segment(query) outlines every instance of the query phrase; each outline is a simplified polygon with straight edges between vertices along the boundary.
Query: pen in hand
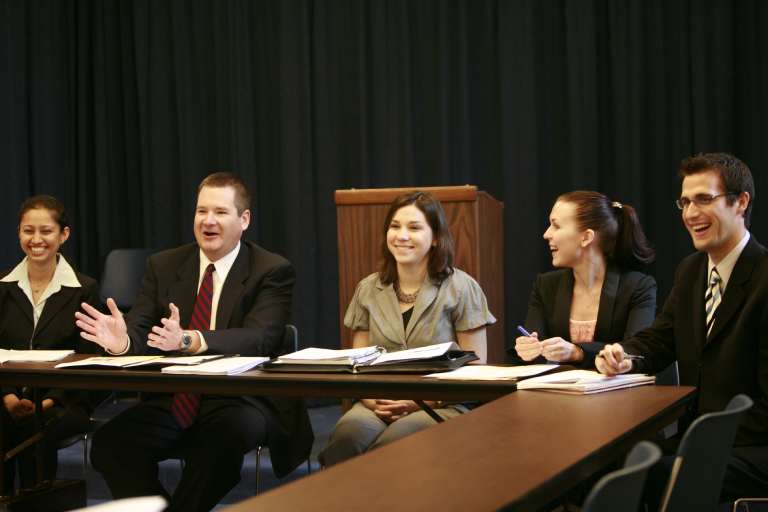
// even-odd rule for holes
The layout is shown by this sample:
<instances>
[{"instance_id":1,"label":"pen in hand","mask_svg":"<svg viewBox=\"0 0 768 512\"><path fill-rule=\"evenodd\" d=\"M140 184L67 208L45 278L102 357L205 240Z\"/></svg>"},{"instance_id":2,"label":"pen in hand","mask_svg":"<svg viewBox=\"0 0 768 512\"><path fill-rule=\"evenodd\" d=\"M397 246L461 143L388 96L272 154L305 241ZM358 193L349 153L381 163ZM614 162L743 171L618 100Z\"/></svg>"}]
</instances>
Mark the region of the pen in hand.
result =
<instances>
[{"instance_id":1,"label":"pen in hand","mask_svg":"<svg viewBox=\"0 0 768 512\"><path fill-rule=\"evenodd\" d=\"M518 324L517 329L523 336L529 337L533 337L523 326L519 325Z\"/></svg>"},{"instance_id":2,"label":"pen in hand","mask_svg":"<svg viewBox=\"0 0 768 512\"><path fill-rule=\"evenodd\" d=\"M644 356L640 355L624 353L622 355L622 360L645 360ZM598 354L599 357L605 357L604 353L605 352L601 350Z\"/></svg>"}]
</instances>

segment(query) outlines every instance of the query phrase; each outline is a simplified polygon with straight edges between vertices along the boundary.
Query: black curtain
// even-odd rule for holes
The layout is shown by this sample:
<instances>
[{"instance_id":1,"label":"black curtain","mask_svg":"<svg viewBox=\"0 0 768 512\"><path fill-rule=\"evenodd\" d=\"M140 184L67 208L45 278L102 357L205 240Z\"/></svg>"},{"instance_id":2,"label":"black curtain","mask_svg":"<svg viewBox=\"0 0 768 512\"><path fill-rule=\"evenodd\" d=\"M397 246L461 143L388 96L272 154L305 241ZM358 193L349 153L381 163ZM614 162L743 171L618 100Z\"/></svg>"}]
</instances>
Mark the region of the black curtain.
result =
<instances>
[{"instance_id":1,"label":"black curtain","mask_svg":"<svg viewBox=\"0 0 768 512\"><path fill-rule=\"evenodd\" d=\"M74 214L74 230L67 252L82 271L98 277L107 251L121 247L171 247L191 240L196 187L201 178L213 170L233 170L243 175L254 193L253 223L246 236L292 260L298 272L294 312L303 345L337 346L338 334L337 247L333 190L347 188L475 184L505 203L506 337L515 338L513 326L524 318L528 293L535 274L550 269L549 254L541 238L554 197L571 189L595 189L636 207L659 256L651 271L660 283L660 301L670 289L675 264L693 249L673 204L681 186L675 172L680 158L699 151L731 151L751 165L758 191L766 191L768 91L768 3L761 0L467 0L275 1L231 0L0 0L0 160L5 181L0 190L0 265L10 267L21 257L15 235L17 207L29 194L50 193L60 197ZM751 231L768 242L759 198Z\"/></svg>"}]
</instances>

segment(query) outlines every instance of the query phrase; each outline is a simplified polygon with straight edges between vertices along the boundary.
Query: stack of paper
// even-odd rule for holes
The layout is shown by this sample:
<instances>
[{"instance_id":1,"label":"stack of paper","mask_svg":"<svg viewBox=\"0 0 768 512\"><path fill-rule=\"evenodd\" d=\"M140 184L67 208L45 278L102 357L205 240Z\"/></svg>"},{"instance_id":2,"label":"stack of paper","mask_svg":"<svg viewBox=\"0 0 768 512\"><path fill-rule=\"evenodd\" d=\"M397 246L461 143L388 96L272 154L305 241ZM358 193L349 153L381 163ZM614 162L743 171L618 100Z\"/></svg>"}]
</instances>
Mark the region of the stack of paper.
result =
<instances>
[{"instance_id":1,"label":"stack of paper","mask_svg":"<svg viewBox=\"0 0 768 512\"><path fill-rule=\"evenodd\" d=\"M11 362L50 362L60 360L74 353L74 350L14 350L0 349L0 363Z\"/></svg>"},{"instance_id":2,"label":"stack of paper","mask_svg":"<svg viewBox=\"0 0 768 512\"><path fill-rule=\"evenodd\" d=\"M76 361L58 364L54 368L85 367L124 368L140 364L144 364L153 360L162 359L162 355L155 355L151 356L96 356Z\"/></svg>"},{"instance_id":3,"label":"stack of paper","mask_svg":"<svg viewBox=\"0 0 768 512\"><path fill-rule=\"evenodd\" d=\"M269 360L269 357L228 357L193 365L178 365L165 367L160 370L164 373L179 374L229 375L235 375L249 370Z\"/></svg>"},{"instance_id":4,"label":"stack of paper","mask_svg":"<svg viewBox=\"0 0 768 512\"><path fill-rule=\"evenodd\" d=\"M538 390L553 391L574 394L589 394L655 383L655 377L641 374L626 374L609 377L594 371L584 370L572 370L558 373L549 374L524 380L517 384L517 390Z\"/></svg>"},{"instance_id":5,"label":"stack of paper","mask_svg":"<svg viewBox=\"0 0 768 512\"><path fill-rule=\"evenodd\" d=\"M516 380L522 378L540 374L553 370L560 366L556 364L540 364L536 365L508 366L473 365L465 366L455 370L447 372L430 374L424 377L449 380Z\"/></svg>"},{"instance_id":6,"label":"stack of paper","mask_svg":"<svg viewBox=\"0 0 768 512\"><path fill-rule=\"evenodd\" d=\"M373 346L367 347L337 350L332 349L314 348L307 348L292 353L279 356L275 362L280 363L321 365L349 365L362 364L374 360L379 357L382 351L381 347Z\"/></svg>"}]
</instances>

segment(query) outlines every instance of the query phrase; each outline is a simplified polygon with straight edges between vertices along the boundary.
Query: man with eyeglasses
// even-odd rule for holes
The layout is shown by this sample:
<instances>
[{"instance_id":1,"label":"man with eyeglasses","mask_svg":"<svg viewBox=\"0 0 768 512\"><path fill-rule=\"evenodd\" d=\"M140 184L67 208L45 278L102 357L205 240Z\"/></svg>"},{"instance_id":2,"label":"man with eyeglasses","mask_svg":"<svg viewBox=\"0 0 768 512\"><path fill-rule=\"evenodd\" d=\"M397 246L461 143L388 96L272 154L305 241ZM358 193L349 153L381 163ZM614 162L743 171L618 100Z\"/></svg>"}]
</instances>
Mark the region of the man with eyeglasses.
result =
<instances>
[{"instance_id":1,"label":"man with eyeglasses","mask_svg":"<svg viewBox=\"0 0 768 512\"><path fill-rule=\"evenodd\" d=\"M749 168L735 156L723 153L709 153L692 156L681 162L682 192L676 204L697 251L683 260L677 269L673 289L653 325L621 343L606 345L595 360L597 369L608 376L628 372L656 373L678 360L681 384L698 386L697 401L687 421L699 414L722 410L733 396L742 392L751 397L755 405L742 417L721 494L723 501L745 496L756 497L768 496L768 252L748 231L755 194L753 179ZM641 355L644 359L629 359L626 354Z\"/></svg>"}]
</instances>

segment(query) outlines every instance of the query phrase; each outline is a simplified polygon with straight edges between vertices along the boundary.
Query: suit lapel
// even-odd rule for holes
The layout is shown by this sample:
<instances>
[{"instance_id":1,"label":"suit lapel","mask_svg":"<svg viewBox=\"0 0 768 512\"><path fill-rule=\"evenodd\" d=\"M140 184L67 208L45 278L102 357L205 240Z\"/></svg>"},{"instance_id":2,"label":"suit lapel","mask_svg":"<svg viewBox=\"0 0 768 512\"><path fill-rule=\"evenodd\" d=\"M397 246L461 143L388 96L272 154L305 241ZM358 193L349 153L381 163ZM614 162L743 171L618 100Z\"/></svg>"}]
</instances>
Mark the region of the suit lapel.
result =
<instances>
[{"instance_id":1,"label":"suit lapel","mask_svg":"<svg viewBox=\"0 0 768 512\"><path fill-rule=\"evenodd\" d=\"M426 311L436 299L438 292L438 288L428 276L424 282L418 295L411 318L405 331L405 339L407 343L415 326ZM435 343L447 340L433 340ZM402 325L402 317L400 322Z\"/></svg>"},{"instance_id":2,"label":"suit lapel","mask_svg":"<svg viewBox=\"0 0 768 512\"><path fill-rule=\"evenodd\" d=\"M611 266L606 271L600 297L597 321L593 340L609 340L611 333L611 328L615 304L619 286L620 276L617 270Z\"/></svg>"},{"instance_id":3,"label":"suit lapel","mask_svg":"<svg viewBox=\"0 0 768 512\"><path fill-rule=\"evenodd\" d=\"M388 339L398 344L403 344L406 339L402 316L400 312L396 296L394 292L392 283L383 286L378 279L376 285L377 289L374 300L378 310L382 318L379 327L383 335Z\"/></svg>"},{"instance_id":4,"label":"suit lapel","mask_svg":"<svg viewBox=\"0 0 768 512\"><path fill-rule=\"evenodd\" d=\"M12 286L9 286L9 294L12 299L19 305L21 309L27 317L31 324L33 320L32 306L29 299L19 287L17 281L12 283L8 283Z\"/></svg>"},{"instance_id":5,"label":"suit lapel","mask_svg":"<svg viewBox=\"0 0 768 512\"><path fill-rule=\"evenodd\" d=\"M752 236L742 252L737 261L730 277L724 294L722 300L715 313L715 320L710 334L707 340L707 345L717 339L718 335L731 319L740 309L746 297L746 287L751 276L754 267L758 259L760 252Z\"/></svg>"},{"instance_id":6,"label":"suit lapel","mask_svg":"<svg viewBox=\"0 0 768 512\"><path fill-rule=\"evenodd\" d=\"M690 296L688 300L692 306L693 339L700 351L706 343L706 320L704 299L705 297L707 282L707 255L701 252L701 257L693 274L694 279L692 283L680 283L689 289Z\"/></svg>"},{"instance_id":7,"label":"suit lapel","mask_svg":"<svg viewBox=\"0 0 768 512\"><path fill-rule=\"evenodd\" d=\"M574 280L572 271L567 271L563 280L559 284L556 294L554 312L552 322L553 324L551 332L545 333L549 338L556 333L566 333L570 332L570 314L573 296Z\"/></svg>"},{"instance_id":8,"label":"suit lapel","mask_svg":"<svg viewBox=\"0 0 768 512\"><path fill-rule=\"evenodd\" d=\"M177 281L170 286L169 291L169 301L174 303L180 309L180 318L182 328L186 328L189 324L195 299L196 299L199 276L199 251L195 246L195 249L177 271Z\"/></svg>"},{"instance_id":9,"label":"suit lapel","mask_svg":"<svg viewBox=\"0 0 768 512\"><path fill-rule=\"evenodd\" d=\"M248 262L250 258L248 246L243 242L234 263L227 276L226 280L223 284L218 304L216 318L216 329L223 329L227 328L235 305L241 296L245 288L245 282L250 275Z\"/></svg>"},{"instance_id":10,"label":"suit lapel","mask_svg":"<svg viewBox=\"0 0 768 512\"><path fill-rule=\"evenodd\" d=\"M36 333L41 333L46 326L58 313L64 307L76 296L77 288L61 287L61 289L47 299L42 313L35 330Z\"/></svg>"}]
</instances>

